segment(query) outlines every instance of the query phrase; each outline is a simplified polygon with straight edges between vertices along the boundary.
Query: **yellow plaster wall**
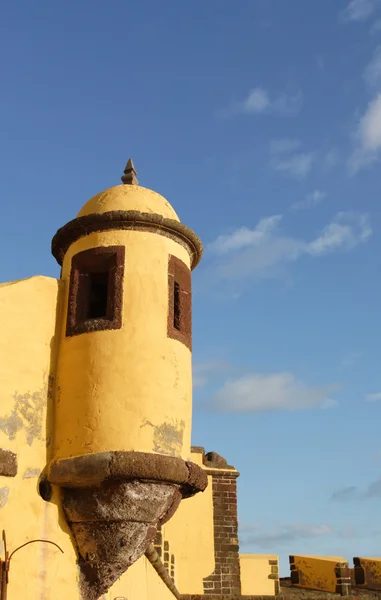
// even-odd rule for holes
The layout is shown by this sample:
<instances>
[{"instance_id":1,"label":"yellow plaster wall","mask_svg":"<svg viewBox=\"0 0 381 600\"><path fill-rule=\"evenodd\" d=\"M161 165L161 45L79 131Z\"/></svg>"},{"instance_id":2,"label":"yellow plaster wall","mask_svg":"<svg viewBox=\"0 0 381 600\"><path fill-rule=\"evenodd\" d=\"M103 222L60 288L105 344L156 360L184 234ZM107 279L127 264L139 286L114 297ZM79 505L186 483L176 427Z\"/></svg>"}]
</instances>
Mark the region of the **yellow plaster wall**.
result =
<instances>
[{"instance_id":1,"label":"yellow plaster wall","mask_svg":"<svg viewBox=\"0 0 381 600\"><path fill-rule=\"evenodd\" d=\"M55 458L62 458L95 452L114 450L157 452L189 459L190 449L192 388L191 371L191 353L185 345L167 337L168 285L168 254L177 255L189 268L190 260L187 251L173 240L153 233L126 230L93 233L72 244L65 257L62 273L64 284L63 314L58 363L56 387ZM92 247L122 245L126 247L123 299L123 322L121 330L93 332L65 338L67 304L71 259L74 254Z\"/></svg>"},{"instance_id":2,"label":"yellow plaster wall","mask_svg":"<svg viewBox=\"0 0 381 600\"><path fill-rule=\"evenodd\" d=\"M270 554L240 554L241 588L242 595L262 595L275 596L275 579L269 579L269 575L271 575L271 566L268 561L278 561L278 556Z\"/></svg>"},{"instance_id":3,"label":"yellow plaster wall","mask_svg":"<svg viewBox=\"0 0 381 600\"><path fill-rule=\"evenodd\" d=\"M208 486L205 491L191 498L183 500L175 514L162 528L163 540L168 541L170 553L175 555L175 583L180 593L189 594L203 594L203 579L210 575L214 570L215 565L214 560L213 502L212 493L212 477L208 475ZM202 453L191 453L191 461L202 466Z\"/></svg>"},{"instance_id":4,"label":"yellow plaster wall","mask_svg":"<svg viewBox=\"0 0 381 600\"><path fill-rule=\"evenodd\" d=\"M364 577L365 581L360 585L366 589L375 590L381 590L381 558L354 558L355 566L354 570L356 583L358 584L358 579L356 571L358 570L358 563L362 570Z\"/></svg>"},{"instance_id":5,"label":"yellow plaster wall","mask_svg":"<svg viewBox=\"0 0 381 600\"><path fill-rule=\"evenodd\" d=\"M45 503L38 493L38 475L45 468L47 460L46 444L49 439L49 415L47 410L51 369L51 359L54 355L54 341L58 282L54 279L42 276L0 285L0 448L16 452L18 460L18 473L16 477L0 476L0 529L6 529L9 552L29 540L40 538L52 540L62 547L64 554L51 545L33 544L17 552L12 559L9 577L8 600L18 600L27 596L29 600L66 600L73 597L72 592L76 585L76 557L60 510L56 505L57 491L55 490L52 503ZM1 558L4 558L2 543L0 543Z\"/></svg>"},{"instance_id":6,"label":"yellow plaster wall","mask_svg":"<svg viewBox=\"0 0 381 600\"><path fill-rule=\"evenodd\" d=\"M18 472L16 477L0 476L0 529L6 529L9 552L32 539L47 539L59 544L64 554L52 545L38 543L27 546L16 553L12 559L9 575L8 600L19 600L26 597L30 600L80 600L77 558L59 502L59 489L53 486L52 502L45 502L38 493L39 476L46 466L51 433L49 376L53 376L57 295L59 284L56 280L44 277L34 277L29 279L0 285L0 448L16 452L18 461ZM143 556L109 591L103 599L127 598L131 600L173 600L173 596ZM2 543L0 541L0 557L4 558Z\"/></svg>"},{"instance_id":7,"label":"yellow plaster wall","mask_svg":"<svg viewBox=\"0 0 381 600\"><path fill-rule=\"evenodd\" d=\"M293 563L299 575L299 584L294 584L298 587L320 590L330 592L335 592L337 583L337 578L335 573L335 569L340 566L348 567L348 563L343 557L315 556L299 556L293 555Z\"/></svg>"},{"instance_id":8,"label":"yellow plaster wall","mask_svg":"<svg viewBox=\"0 0 381 600\"><path fill-rule=\"evenodd\" d=\"M147 559L144 556L134 563L127 571L110 589L107 594L103 596L104 600L174 600L174 596L160 578Z\"/></svg>"}]
</instances>

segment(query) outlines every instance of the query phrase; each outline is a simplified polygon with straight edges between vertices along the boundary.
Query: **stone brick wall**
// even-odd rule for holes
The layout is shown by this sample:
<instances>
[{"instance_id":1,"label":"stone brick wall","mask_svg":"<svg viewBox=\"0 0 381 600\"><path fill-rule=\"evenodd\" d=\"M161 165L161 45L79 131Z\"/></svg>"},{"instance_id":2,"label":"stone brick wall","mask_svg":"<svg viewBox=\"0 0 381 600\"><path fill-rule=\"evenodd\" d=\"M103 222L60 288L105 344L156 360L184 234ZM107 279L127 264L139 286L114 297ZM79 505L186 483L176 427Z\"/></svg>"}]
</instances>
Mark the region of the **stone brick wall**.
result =
<instances>
[{"instance_id":1,"label":"stone brick wall","mask_svg":"<svg viewBox=\"0 0 381 600\"><path fill-rule=\"evenodd\" d=\"M207 473L212 476L213 508L215 557L215 568L212 574L204 579L204 592L205 596L223 595L230 596L240 595L241 591L238 534L237 503L237 492L236 479L239 474L235 471L213 469ZM206 460L204 464L208 465Z\"/></svg>"}]
</instances>

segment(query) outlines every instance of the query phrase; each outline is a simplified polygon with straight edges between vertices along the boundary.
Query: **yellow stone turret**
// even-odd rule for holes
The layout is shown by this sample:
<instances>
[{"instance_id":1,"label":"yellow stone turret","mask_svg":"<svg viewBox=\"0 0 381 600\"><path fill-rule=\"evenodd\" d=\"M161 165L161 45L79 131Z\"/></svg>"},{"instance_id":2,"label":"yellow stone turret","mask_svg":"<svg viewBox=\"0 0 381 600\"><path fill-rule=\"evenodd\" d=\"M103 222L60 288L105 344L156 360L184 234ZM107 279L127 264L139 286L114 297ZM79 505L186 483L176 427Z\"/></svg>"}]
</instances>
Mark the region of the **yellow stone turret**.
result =
<instances>
[{"instance_id":1,"label":"yellow stone turret","mask_svg":"<svg viewBox=\"0 0 381 600\"><path fill-rule=\"evenodd\" d=\"M58 333L58 348L55 391L53 458L49 468L49 480L65 488L64 506L85 566L107 588L116 576L139 557L156 531L156 525L172 515L183 496L191 495L206 486L203 470L189 462L192 412L191 332L191 271L201 258L202 246L197 236L180 221L170 204L159 194L138 186L133 163L129 160L123 178L124 184L106 190L88 201L75 219L59 230L53 239L52 252L62 266L61 329ZM100 514L86 513L86 502L93 507L95 488L103 485L105 498L98 491L98 505L107 504L101 511L109 532L111 521L120 520L128 531L118 526L110 539L110 547L94 553L94 561L85 558L89 547L104 546L106 533L99 524ZM115 556L114 541L121 535L131 537L131 547ZM120 567L112 566L113 574L108 576L111 564L120 563ZM154 482L136 485L141 480Z\"/></svg>"}]
</instances>

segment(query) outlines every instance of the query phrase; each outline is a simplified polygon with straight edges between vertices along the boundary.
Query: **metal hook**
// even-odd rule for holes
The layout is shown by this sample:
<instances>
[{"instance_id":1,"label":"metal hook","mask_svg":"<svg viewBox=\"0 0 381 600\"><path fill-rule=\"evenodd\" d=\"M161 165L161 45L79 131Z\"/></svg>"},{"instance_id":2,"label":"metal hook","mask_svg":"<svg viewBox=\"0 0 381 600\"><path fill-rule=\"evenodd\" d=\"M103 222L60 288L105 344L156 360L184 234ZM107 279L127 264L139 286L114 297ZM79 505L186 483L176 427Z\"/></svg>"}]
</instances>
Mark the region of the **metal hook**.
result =
<instances>
[{"instance_id":1,"label":"metal hook","mask_svg":"<svg viewBox=\"0 0 381 600\"><path fill-rule=\"evenodd\" d=\"M25 543L18 547L9 555L7 548L6 539L6 534L4 529L2 532L2 537L4 545L5 559L3 562L0 558L0 600L7 600L7 588L9 581L9 575L10 563L11 559L15 553L19 550L32 543L38 542L51 544L55 546L63 553L64 553L61 547L57 544L49 540L37 539L31 540Z\"/></svg>"}]
</instances>

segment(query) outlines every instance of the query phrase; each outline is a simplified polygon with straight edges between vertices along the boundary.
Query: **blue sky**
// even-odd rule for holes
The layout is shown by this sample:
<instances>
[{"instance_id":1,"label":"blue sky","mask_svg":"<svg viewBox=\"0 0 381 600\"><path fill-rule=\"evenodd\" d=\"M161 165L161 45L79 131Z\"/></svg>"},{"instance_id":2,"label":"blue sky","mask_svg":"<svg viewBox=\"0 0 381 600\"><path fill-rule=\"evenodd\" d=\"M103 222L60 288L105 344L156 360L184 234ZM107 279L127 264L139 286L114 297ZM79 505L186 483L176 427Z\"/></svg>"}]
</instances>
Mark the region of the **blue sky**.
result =
<instances>
[{"instance_id":1,"label":"blue sky","mask_svg":"<svg viewBox=\"0 0 381 600\"><path fill-rule=\"evenodd\" d=\"M176 0L104 3L97 0L33 3L17 0L1 7L0 190L2 213L0 228L1 282L37 274L60 275L49 250L51 237L93 194L118 182L128 156L133 156L141 184L165 195L187 225L195 229L205 244L204 259L194 273L194 416L193 443L221 453L240 470L239 503L241 550L247 552L280 554L282 575L288 573L288 554L333 554L347 557L379 555L381 528L378 515L381 492L381 448L379 430L381 414L381 380L379 363L381 288L380 193L381 123L381 4L378 0L326 1L241 0L238 4L224 0L187 3Z\"/></svg>"}]
</instances>

